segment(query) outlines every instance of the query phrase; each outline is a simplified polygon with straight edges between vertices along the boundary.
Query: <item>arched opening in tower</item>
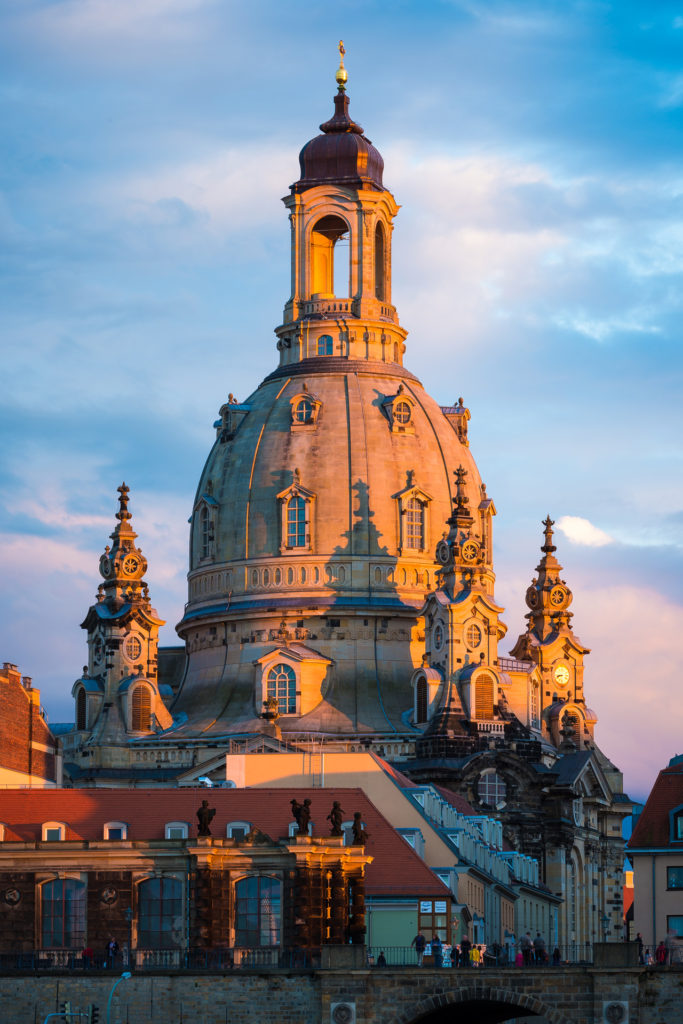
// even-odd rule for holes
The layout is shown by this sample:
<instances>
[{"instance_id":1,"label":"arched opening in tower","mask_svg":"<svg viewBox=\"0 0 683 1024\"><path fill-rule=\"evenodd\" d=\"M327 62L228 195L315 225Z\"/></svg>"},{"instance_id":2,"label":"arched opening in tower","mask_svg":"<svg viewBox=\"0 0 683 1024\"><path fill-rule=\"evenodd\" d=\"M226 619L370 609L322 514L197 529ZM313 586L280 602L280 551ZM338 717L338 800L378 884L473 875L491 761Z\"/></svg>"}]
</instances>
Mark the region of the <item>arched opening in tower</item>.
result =
<instances>
[{"instance_id":1,"label":"arched opening in tower","mask_svg":"<svg viewBox=\"0 0 683 1024\"><path fill-rule=\"evenodd\" d=\"M311 296L319 298L346 297L350 296L350 269L349 226L341 217L329 215L324 217L316 223L311 234Z\"/></svg>"}]
</instances>

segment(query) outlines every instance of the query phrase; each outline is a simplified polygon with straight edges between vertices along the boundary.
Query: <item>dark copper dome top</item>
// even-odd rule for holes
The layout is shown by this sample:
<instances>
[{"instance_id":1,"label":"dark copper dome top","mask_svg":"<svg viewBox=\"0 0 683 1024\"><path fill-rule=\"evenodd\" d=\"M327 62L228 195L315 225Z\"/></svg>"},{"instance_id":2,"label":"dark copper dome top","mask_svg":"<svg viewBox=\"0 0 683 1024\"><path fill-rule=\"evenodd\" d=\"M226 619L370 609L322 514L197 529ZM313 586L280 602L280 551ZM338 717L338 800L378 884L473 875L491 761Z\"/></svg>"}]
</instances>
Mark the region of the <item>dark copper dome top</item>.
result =
<instances>
[{"instance_id":1,"label":"dark copper dome top","mask_svg":"<svg viewBox=\"0 0 683 1024\"><path fill-rule=\"evenodd\" d=\"M351 119L348 113L349 97L341 90L334 97L335 112L332 119L320 125L322 134L309 141L302 149L299 156L301 177L291 188L293 192L301 192L321 184L330 183L357 188L382 190L383 160L379 152L363 134L363 128Z\"/></svg>"}]
</instances>

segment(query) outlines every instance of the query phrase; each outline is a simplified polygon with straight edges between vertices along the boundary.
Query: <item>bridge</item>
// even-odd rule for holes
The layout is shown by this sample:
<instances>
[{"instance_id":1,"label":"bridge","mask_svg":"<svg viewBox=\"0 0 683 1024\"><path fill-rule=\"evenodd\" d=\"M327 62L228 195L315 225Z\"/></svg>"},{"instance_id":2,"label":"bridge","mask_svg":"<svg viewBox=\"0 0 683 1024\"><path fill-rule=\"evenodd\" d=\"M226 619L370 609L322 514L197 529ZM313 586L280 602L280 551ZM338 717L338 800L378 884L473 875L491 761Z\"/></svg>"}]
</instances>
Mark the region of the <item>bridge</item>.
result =
<instances>
[{"instance_id":1,"label":"bridge","mask_svg":"<svg viewBox=\"0 0 683 1024\"><path fill-rule=\"evenodd\" d=\"M460 969L417 967L398 969L330 966L310 969L255 968L237 971L168 971L139 974L119 982L112 1004L111 1024L320 1024L501 1024L523 1020L543 1024L672 1024L680 1020L683 1001L683 967L599 967L592 965L563 967ZM120 974L102 971L30 973L17 971L0 976L0 1002L3 1024L24 1024L28 1021L41 1021L67 999L75 1011L94 1003L103 1008Z\"/></svg>"}]
</instances>

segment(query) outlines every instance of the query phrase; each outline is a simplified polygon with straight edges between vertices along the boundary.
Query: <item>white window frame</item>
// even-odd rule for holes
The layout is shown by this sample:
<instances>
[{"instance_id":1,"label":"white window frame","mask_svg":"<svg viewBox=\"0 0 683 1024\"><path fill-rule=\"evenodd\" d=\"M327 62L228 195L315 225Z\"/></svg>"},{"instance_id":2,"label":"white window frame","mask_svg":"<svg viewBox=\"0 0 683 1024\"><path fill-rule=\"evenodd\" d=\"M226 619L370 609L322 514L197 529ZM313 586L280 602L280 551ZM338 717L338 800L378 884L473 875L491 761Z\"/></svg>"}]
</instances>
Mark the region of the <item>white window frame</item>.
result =
<instances>
[{"instance_id":1,"label":"white window frame","mask_svg":"<svg viewBox=\"0 0 683 1024\"><path fill-rule=\"evenodd\" d=\"M185 839L189 838L189 823L185 821L173 821L165 823L164 836L167 839ZM181 830L183 834L179 836L171 836L170 834L171 830L177 830Z\"/></svg>"},{"instance_id":2,"label":"white window frame","mask_svg":"<svg viewBox=\"0 0 683 1024\"><path fill-rule=\"evenodd\" d=\"M299 480L296 469L294 473L295 479L291 486L276 496L280 506L280 553L293 553L314 551L314 519L316 494L302 486ZM304 545L288 545L288 509L289 501L296 496L304 501L305 530Z\"/></svg>"},{"instance_id":3,"label":"white window frame","mask_svg":"<svg viewBox=\"0 0 683 1024\"><path fill-rule=\"evenodd\" d=\"M252 823L246 821L236 820L228 823L226 827L226 834L227 838L234 838L233 829L243 829L246 837L252 829Z\"/></svg>"},{"instance_id":4,"label":"white window frame","mask_svg":"<svg viewBox=\"0 0 683 1024\"><path fill-rule=\"evenodd\" d=\"M413 554L420 555L430 550L431 546L429 523L429 506L432 500L431 496L416 486L411 486L393 495L397 502L398 520L398 546L399 554L409 557ZM407 547L407 526L408 502L413 499L417 500L422 507L423 518L422 547Z\"/></svg>"},{"instance_id":5,"label":"white window frame","mask_svg":"<svg viewBox=\"0 0 683 1024\"><path fill-rule=\"evenodd\" d=\"M108 840L113 839L110 834L111 829L112 830L120 829L122 833L120 839L125 841L128 837L128 827L127 823L116 821L112 821L104 824L103 829L103 839Z\"/></svg>"},{"instance_id":6,"label":"white window frame","mask_svg":"<svg viewBox=\"0 0 683 1024\"><path fill-rule=\"evenodd\" d=\"M56 821L48 821L43 823L42 824L42 831L41 833L42 841L47 842L65 841L66 831L66 827L65 823ZM59 835L58 839L48 838L47 832L54 830L59 830Z\"/></svg>"},{"instance_id":7,"label":"white window frame","mask_svg":"<svg viewBox=\"0 0 683 1024\"><path fill-rule=\"evenodd\" d=\"M288 828L288 835L290 838L295 837L299 835L298 826L296 821L290 821ZM314 822L311 820L308 827L308 835L311 836L313 835Z\"/></svg>"}]
</instances>

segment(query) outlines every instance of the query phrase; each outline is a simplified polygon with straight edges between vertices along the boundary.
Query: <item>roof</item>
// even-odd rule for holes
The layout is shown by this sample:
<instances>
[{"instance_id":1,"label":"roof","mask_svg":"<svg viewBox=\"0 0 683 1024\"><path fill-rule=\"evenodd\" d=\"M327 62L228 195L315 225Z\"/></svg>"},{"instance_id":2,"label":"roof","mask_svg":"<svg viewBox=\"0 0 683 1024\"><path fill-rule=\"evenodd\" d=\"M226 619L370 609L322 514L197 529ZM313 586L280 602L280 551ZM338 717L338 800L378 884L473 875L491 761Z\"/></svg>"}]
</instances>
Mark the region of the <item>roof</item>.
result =
<instances>
[{"instance_id":1,"label":"roof","mask_svg":"<svg viewBox=\"0 0 683 1024\"><path fill-rule=\"evenodd\" d=\"M638 818L631 838L627 844L627 850L670 847L683 853L683 840L673 841L671 836L670 811L683 806L683 764L677 764L661 771L646 802L644 809Z\"/></svg>"},{"instance_id":2,"label":"roof","mask_svg":"<svg viewBox=\"0 0 683 1024\"><path fill-rule=\"evenodd\" d=\"M339 800L348 821L360 810L368 835L366 852L374 858L366 870L366 895L371 896L390 896L446 898L450 892L359 788L225 789L187 788L4 790L0 798L0 819L6 824L5 841L33 842L40 839L42 822L57 821L66 824L66 840L102 841L104 824L113 821L126 822L129 840L164 840L166 822L187 821L195 834L197 810L204 798L217 810L211 826L214 838L225 838L228 822L247 821L275 840L287 837L291 817L290 800L310 798L314 837L327 837L330 829L326 819L334 800Z\"/></svg>"},{"instance_id":3,"label":"roof","mask_svg":"<svg viewBox=\"0 0 683 1024\"><path fill-rule=\"evenodd\" d=\"M478 815L478 813L467 800L454 792L443 786L435 785L434 787L441 797L463 815L474 816Z\"/></svg>"}]
</instances>

